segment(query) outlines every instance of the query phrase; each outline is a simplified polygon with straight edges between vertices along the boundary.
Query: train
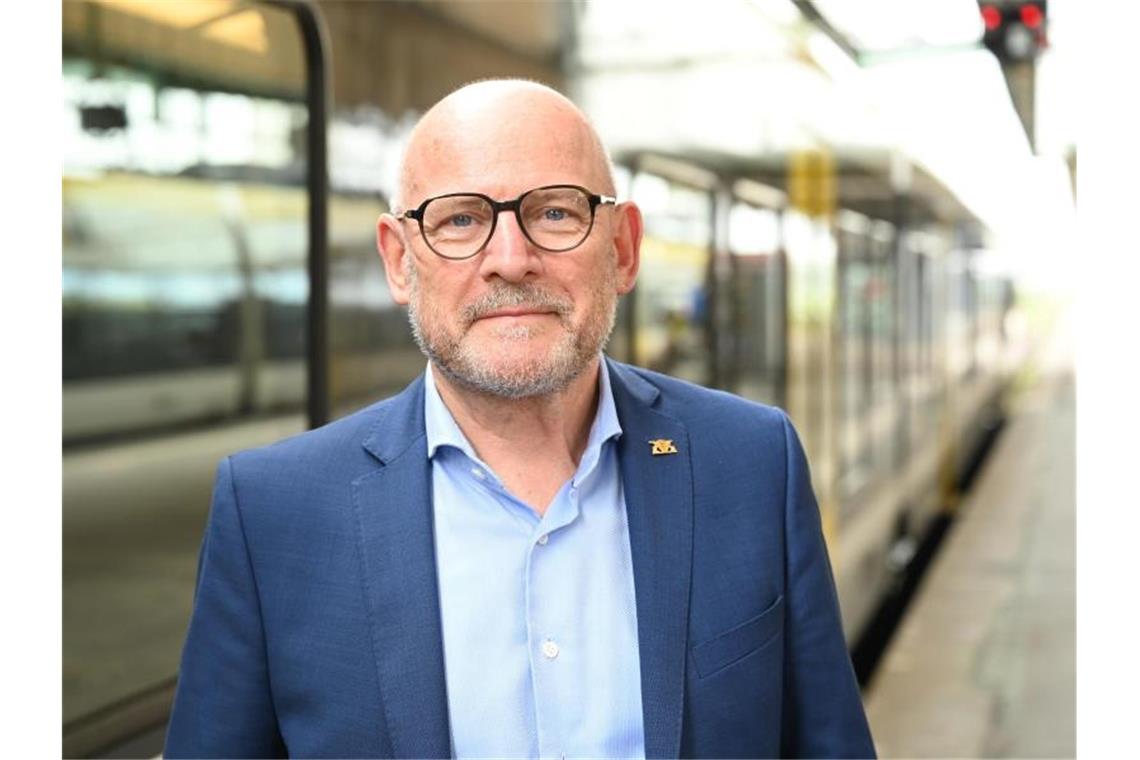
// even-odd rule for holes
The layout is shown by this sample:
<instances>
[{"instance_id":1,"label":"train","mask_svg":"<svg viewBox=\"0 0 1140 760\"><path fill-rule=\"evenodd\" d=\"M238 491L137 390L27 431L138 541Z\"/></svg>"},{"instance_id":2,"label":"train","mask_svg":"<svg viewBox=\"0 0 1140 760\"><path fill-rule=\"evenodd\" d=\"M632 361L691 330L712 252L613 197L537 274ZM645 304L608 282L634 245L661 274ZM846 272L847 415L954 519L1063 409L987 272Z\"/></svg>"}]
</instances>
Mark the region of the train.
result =
<instances>
[{"instance_id":1,"label":"train","mask_svg":"<svg viewBox=\"0 0 1140 760\"><path fill-rule=\"evenodd\" d=\"M547 59L500 47L488 58L487 37L423 4L215 3L181 7L193 20L172 13L179 5L74 1L63 5L65 132L62 222L64 751L67 756L93 756L147 736L160 743L193 596L197 554L216 463L228 453L300 432L396 392L424 370L425 360L412 341L405 312L391 300L375 248L375 220L389 208L384 182L359 171L325 172L321 141L338 133L379 171L397 154L411 121L403 106L423 106L469 78L507 73L539 77L568 89L565 73ZM849 642L854 645L901 576L934 520L956 504L959 477L1001 415L1002 396L1026 349L1006 326L1017 305L1014 283L987 242L985 226L934 174L894 152L851 152L826 144L801 152L725 159L627 144L613 156L619 199L637 201L646 219L640 277L634 292L622 299L607 353L615 358L784 408L796 425L808 454ZM389 13L382 35L449 43L452 49L413 100L399 84L374 83L347 65L332 79L327 64L339 48L363 45L350 35L352 14ZM821 157L828 168L811 203L804 203L796 167ZM379 109L324 107L366 85L383 88ZM896 181L900 159L912 178L903 188Z\"/></svg>"}]
</instances>

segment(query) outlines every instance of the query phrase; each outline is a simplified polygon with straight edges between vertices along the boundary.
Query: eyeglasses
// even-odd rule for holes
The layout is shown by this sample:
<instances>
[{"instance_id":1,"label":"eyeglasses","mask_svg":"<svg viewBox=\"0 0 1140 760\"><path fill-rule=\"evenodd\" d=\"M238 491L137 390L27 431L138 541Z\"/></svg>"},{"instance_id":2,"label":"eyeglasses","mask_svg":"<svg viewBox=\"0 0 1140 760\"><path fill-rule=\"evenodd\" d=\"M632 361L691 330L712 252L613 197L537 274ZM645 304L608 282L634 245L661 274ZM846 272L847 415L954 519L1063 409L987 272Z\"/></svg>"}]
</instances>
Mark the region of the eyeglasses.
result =
<instances>
[{"instance_id":1,"label":"eyeglasses","mask_svg":"<svg viewBox=\"0 0 1140 760\"><path fill-rule=\"evenodd\" d=\"M396 219L415 219L426 242L433 252L444 258L455 260L470 258L482 251L494 234L499 213L512 210L524 235L535 246L548 252L564 252L580 246L591 233L597 205L616 205L616 198L590 193L587 189L574 185L552 185L529 190L512 200L498 201L479 193L453 193L427 199L417 208L401 212Z\"/></svg>"}]
</instances>

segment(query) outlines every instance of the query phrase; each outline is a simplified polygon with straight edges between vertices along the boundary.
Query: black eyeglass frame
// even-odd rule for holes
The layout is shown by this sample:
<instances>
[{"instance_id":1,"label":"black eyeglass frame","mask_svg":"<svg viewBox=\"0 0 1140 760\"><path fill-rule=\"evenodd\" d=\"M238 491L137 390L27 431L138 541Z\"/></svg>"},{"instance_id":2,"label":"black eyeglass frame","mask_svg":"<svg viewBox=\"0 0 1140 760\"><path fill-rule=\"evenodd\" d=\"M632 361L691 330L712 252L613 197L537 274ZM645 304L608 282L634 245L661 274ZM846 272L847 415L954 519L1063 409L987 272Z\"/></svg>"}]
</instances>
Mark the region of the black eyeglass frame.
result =
<instances>
[{"instance_id":1,"label":"black eyeglass frame","mask_svg":"<svg viewBox=\"0 0 1140 760\"><path fill-rule=\"evenodd\" d=\"M468 192L450 193L425 199L417 208L403 211L394 217L398 220L413 219L417 222L424 241L432 252L444 259L455 261L467 260L481 253L493 237L499 215L504 211L512 211L521 230L529 242L544 251L558 253L569 251L581 246L588 238L591 233L596 216L596 208L600 205L617 205L616 197L602 195L590 192L587 188L571 184L556 184L531 189L510 200L498 201L482 193ZM574 189L582 192L587 198L590 209L590 223L581 240L571 246L564 248L550 248L537 243L531 236L521 216L520 210L523 200L529 195L540 190ZM492 209L492 222L486 238L470 255L457 257L444 255L433 247L425 232L423 218L426 207L432 202L439 199L460 196L477 197L486 201Z\"/></svg>"}]
</instances>

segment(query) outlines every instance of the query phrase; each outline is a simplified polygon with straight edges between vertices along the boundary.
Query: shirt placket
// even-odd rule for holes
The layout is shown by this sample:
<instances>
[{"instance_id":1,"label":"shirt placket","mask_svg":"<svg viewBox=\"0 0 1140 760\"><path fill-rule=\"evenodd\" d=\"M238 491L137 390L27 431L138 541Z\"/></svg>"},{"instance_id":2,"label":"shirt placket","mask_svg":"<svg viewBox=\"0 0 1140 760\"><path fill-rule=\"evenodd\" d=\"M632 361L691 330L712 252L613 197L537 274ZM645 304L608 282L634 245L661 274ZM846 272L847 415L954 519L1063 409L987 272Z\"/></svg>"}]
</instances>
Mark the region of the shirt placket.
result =
<instances>
[{"instance_id":1,"label":"shirt placket","mask_svg":"<svg viewBox=\"0 0 1140 760\"><path fill-rule=\"evenodd\" d=\"M574 650L575 635L569 626L569 621L556 612L564 607L557 597L564 592L563 584L568 581L560 570L557 554L566 547L558 545L573 539L567 530L578 514L579 487L572 482L562 488L535 529L526 564L526 606L528 649L531 666L535 722L540 758L561 758L566 756L568 738L561 708L566 705L566 696L574 693L575 662L581 655Z\"/></svg>"}]
</instances>

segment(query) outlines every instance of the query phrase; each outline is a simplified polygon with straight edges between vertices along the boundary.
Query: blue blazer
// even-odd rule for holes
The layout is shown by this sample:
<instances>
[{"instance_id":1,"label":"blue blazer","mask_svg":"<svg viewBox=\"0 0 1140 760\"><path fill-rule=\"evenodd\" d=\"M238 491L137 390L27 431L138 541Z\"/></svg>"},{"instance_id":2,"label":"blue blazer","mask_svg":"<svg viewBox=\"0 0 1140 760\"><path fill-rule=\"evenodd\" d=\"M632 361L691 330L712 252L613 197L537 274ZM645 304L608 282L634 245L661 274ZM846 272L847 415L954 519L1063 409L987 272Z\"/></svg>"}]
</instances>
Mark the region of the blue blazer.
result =
<instances>
[{"instance_id":1,"label":"blue blazer","mask_svg":"<svg viewBox=\"0 0 1140 760\"><path fill-rule=\"evenodd\" d=\"M398 395L336 422L265 448L236 454L220 464L201 556L195 598L165 750L166 757L448 757L451 751L433 535L430 464L426 452L422 377ZM776 409L607 360L617 411L624 433L617 443L626 502L635 583L646 755L650 757L870 757L875 753L842 632L837 599L804 453L787 416ZM676 455L651 456L651 439L672 439Z\"/></svg>"}]
</instances>

